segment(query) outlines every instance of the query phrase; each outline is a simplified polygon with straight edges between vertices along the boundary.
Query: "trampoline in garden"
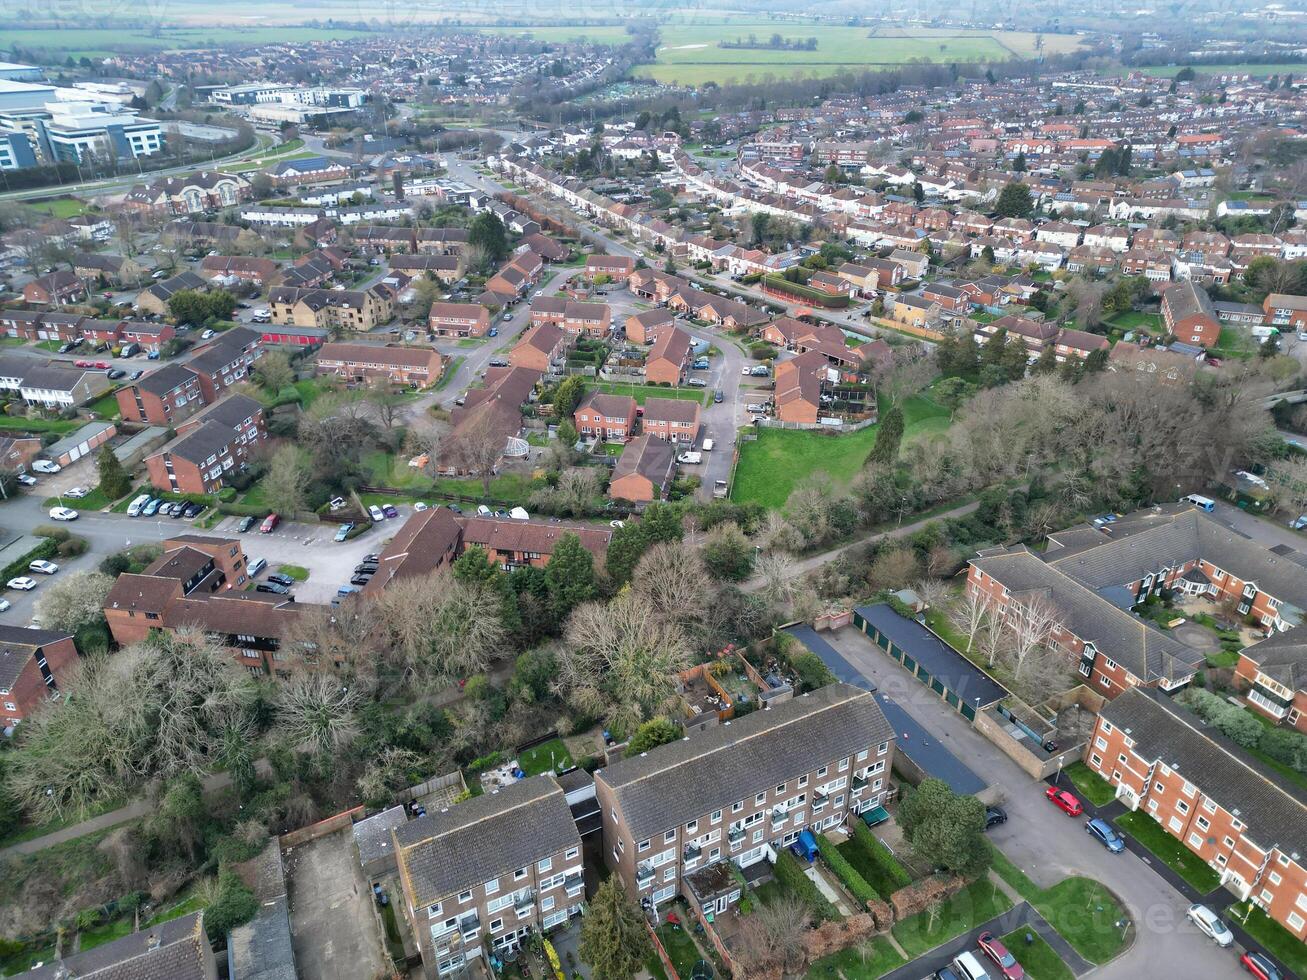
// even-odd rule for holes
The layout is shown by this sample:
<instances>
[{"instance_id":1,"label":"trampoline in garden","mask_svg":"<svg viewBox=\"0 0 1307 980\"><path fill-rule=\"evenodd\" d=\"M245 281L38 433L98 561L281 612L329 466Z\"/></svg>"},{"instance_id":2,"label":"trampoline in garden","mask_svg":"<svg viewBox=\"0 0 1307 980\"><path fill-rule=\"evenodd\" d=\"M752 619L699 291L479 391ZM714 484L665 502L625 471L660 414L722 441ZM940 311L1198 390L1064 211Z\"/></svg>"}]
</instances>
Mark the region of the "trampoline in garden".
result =
<instances>
[{"instance_id":1,"label":"trampoline in garden","mask_svg":"<svg viewBox=\"0 0 1307 980\"><path fill-rule=\"evenodd\" d=\"M702 959L698 959L694 965L691 971L689 980L712 980L714 974L711 964Z\"/></svg>"}]
</instances>

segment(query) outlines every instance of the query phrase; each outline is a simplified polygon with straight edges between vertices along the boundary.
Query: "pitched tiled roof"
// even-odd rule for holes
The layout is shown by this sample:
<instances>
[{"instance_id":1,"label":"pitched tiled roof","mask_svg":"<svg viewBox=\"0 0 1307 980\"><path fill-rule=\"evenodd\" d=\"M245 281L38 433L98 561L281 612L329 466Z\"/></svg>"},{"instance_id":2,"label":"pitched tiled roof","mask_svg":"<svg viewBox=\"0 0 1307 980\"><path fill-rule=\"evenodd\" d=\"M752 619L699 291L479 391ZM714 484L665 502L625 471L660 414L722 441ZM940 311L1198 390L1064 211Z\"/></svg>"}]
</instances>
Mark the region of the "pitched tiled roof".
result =
<instances>
[{"instance_id":1,"label":"pitched tiled roof","mask_svg":"<svg viewBox=\"0 0 1307 980\"><path fill-rule=\"evenodd\" d=\"M1307 690L1307 629L1298 627L1285 632L1278 633L1245 649L1243 654L1257 664L1258 670L1294 691Z\"/></svg>"},{"instance_id":2,"label":"pitched tiled roof","mask_svg":"<svg viewBox=\"0 0 1307 980\"><path fill-rule=\"evenodd\" d=\"M840 682L683 740L664 745L596 772L596 780L609 785L634 838L638 841L711 811L757 794L831 759L849 756L870 745L893 740L896 734L871 693Z\"/></svg>"},{"instance_id":3,"label":"pitched tiled roof","mask_svg":"<svg viewBox=\"0 0 1307 980\"><path fill-rule=\"evenodd\" d=\"M633 474L638 474L646 478L659 490L664 489L670 482L675 466L675 452L670 442L647 433L632 441L625 446L613 471L612 482Z\"/></svg>"},{"instance_id":4,"label":"pitched tiled roof","mask_svg":"<svg viewBox=\"0 0 1307 980\"><path fill-rule=\"evenodd\" d=\"M70 634L55 631L0 625L0 689L10 690L37 649L70 638Z\"/></svg>"},{"instance_id":5,"label":"pitched tiled roof","mask_svg":"<svg viewBox=\"0 0 1307 980\"><path fill-rule=\"evenodd\" d=\"M580 846L580 839L563 791L551 775L540 775L518 781L509 787L473 798L442 811L413 820L393 831L401 874L407 877L416 907L421 908L569 848Z\"/></svg>"},{"instance_id":6,"label":"pitched tiled roof","mask_svg":"<svg viewBox=\"0 0 1307 980\"><path fill-rule=\"evenodd\" d=\"M1255 759L1165 695L1151 690L1132 688L1104 705L1099 714L1134 740L1133 750L1144 760L1162 762L1196 785L1216 802L1246 824L1245 835L1262 849L1278 847L1300 862L1307 854L1307 794L1284 778L1267 772Z\"/></svg>"},{"instance_id":7,"label":"pitched tiled roof","mask_svg":"<svg viewBox=\"0 0 1307 980\"><path fill-rule=\"evenodd\" d=\"M152 980L208 980L213 954L203 928L203 912L197 912L171 921L146 928L117 940L16 975L21 980Z\"/></svg>"},{"instance_id":8,"label":"pitched tiled roof","mask_svg":"<svg viewBox=\"0 0 1307 980\"><path fill-rule=\"evenodd\" d=\"M378 571L367 584L364 591L370 594L377 594L395 579L426 574L450 561L457 549L461 535L461 528L451 511L444 507L437 507L410 516L398 532L381 551Z\"/></svg>"},{"instance_id":9,"label":"pitched tiled roof","mask_svg":"<svg viewBox=\"0 0 1307 980\"><path fill-rule=\"evenodd\" d=\"M699 403L692 400L655 397L646 398L644 417L646 421L657 421L692 422L698 417Z\"/></svg>"}]
</instances>

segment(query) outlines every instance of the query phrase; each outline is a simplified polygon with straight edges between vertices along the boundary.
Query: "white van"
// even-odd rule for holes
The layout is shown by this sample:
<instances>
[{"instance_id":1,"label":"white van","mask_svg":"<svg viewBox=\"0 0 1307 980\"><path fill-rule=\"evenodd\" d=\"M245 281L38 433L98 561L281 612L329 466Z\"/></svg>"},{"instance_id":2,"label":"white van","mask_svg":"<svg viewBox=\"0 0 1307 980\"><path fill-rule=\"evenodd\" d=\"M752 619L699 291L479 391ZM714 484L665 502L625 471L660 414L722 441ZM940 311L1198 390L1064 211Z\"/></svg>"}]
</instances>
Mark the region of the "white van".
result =
<instances>
[{"instance_id":1,"label":"white van","mask_svg":"<svg viewBox=\"0 0 1307 980\"><path fill-rule=\"evenodd\" d=\"M702 444L702 451L709 452L713 450L714 444L714 440L711 438L705 438Z\"/></svg>"},{"instance_id":2,"label":"white van","mask_svg":"<svg viewBox=\"0 0 1307 980\"><path fill-rule=\"evenodd\" d=\"M141 494L130 503L126 512L128 516L133 517L139 516L142 510L151 498L149 494Z\"/></svg>"},{"instance_id":3,"label":"white van","mask_svg":"<svg viewBox=\"0 0 1307 980\"><path fill-rule=\"evenodd\" d=\"M483 504L478 506L477 511L478 515L484 517L492 516L493 512L489 507Z\"/></svg>"},{"instance_id":4,"label":"white van","mask_svg":"<svg viewBox=\"0 0 1307 980\"><path fill-rule=\"evenodd\" d=\"M1215 502L1210 498L1195 494L1191 494L1181 498L1179 503L1189 503L1207 512L1213 512L1215 508Z\"/></svg>"},{"instance_id":5,"label":"white van","mask_svg":"<svg viewBox=\"0 0 1307 980\"><path fill-rule=\"evenodd\" d=\"M989 980L989 976L979 959L970 951L964 951L953 960L951 966L963 980Z\"/></svg>"}]
</instances>

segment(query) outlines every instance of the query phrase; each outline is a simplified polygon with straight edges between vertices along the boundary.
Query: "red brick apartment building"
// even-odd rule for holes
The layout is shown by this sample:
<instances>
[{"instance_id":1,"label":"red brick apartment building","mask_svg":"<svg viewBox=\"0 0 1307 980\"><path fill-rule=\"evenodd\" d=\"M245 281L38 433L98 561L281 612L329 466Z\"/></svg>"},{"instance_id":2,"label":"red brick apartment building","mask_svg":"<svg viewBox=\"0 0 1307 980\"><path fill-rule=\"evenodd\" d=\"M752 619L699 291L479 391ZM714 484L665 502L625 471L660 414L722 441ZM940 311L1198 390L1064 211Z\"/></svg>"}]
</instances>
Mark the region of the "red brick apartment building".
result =
<instances>
[{"instance_id":1,"label":"red brick apartment building","mask_svg":"<svg viewBox=\"0 0 1307 980\"><path fill-rule=\"evenodd\" d=\"M1235 668L1235 681L1240 687L1248 707L1275 722L1285 724L1307 734L1307 628L1300 626L1285 632L1278 632L1266 639L1242 650Z\"/></svg>"},{"instance_id":2,"label":"red brick apartment building","mask_svg":"<svg viewBox=\"0 0 1307 980\"><path fill-rule=\"evenodd\" d=\"M1101 529L1085 526L1050 535L1048 550L1040 557L1022 547L985 552L971 562L966 588L983 595L1002 616L1011 615L1038 599L1051 605L1057 621L1052 640L1077 661L1080 672L1097 692L1113 698L1132 686L1155 686L1169 691L1188 683L1205 658L1127 611L1151 595L1167 589L1219 603L1234 602L1237 614L1258 619L1268 631L1290 629L1299 610L1307 609L1307 579L1302 566L1228 529L1187 504L1134 515Z\"/></svg>"},{"instance_id":3,"label":"red brick apartment building","mask_svg":"<svg viewBox=\"0 0 1307 980\"><path fill-rule=\"evenodd\" d=\"M347 343L325 343L319 350L316 363L317 374L334 374L350 383L361 383L377 378L382 378L397 386L425 387L437 381L441 375L443 367L443 356L433 349L422 347L397 347Z\"/></svg>"},{"instance_id":4,"label":"red brick apartment building","mask_svg":"<svg viewBox=\"0 0 1307 980\"><path fill-rule=\"evenodd\" d=\"M201 410L207 404L198 374L182 364L169 364L118 390L116 398L123 420L173 427Z\"/></svg>"},{"instance_id":5,"label":"red brick apartment building","mask_svg":"<svg viewBox=\"0 0 1307 980\"><path fill-rule=\"evenodd\" d=\"M484 336L488 331L490 324L489 312L486 308L478 304L446 303L433 303L429 316L429 331L437 336L463 338Z\"/></svg>"},{"instance_id":6,"label":"red brick apartment building","mask_svg":"<svg viewBox=\"0 0 1307 980\"><path fill-rule=\"evenodd\" d=\"M54 631L0 625L0 720L6 730L11 730L29 717L45 701L62 693L59 685L79 659L72 635Z\"/></svg>"},{"instance_id":7,"label":"red brick apartment building","mask_svg":"<svg viewBox=\"0 0 1307 980\"><path fill-rule=\"evenodd\" d=\"M216 401L221 392L234 385L245 381L252 367L264 351L261 333L244 327L235 327L221 334L203 348L187 363L187 367L198 376L206 404Z\"/></svg>"},{"instance_id":8,"label":"red brick apartment building","mask_svg":"<svg viewBox=\"0 0 1307 980\"><path fill-rule=\"evenodd\" d=\"M1133 810L1141 810L1217 872L1223 885L1241 899L1250 900L1301 940L1307 940L1307 794L1267 770L1223 736L1159 692L1135 688L1103 706L1085 753L1086 764L1116 788L1117 797Z\"/></svg>"},{"instance_id":9,"label":"red brick apartment building","mask_svg":"<svg viewBox=\"0 0 1307 980\"><path fill-rule=\"evenodd\" d=\"M791 845L803 831L833 829L882 804L892 764L895 734L872 693L837 683L616 763L595 772L595 786L603 823L604 860L633 898L656 905L681 894L705 910L710 902L721 912L740 898L740 887L730 875L725 890L717 894L712 867L727 860L744 869Z\"/></svg>"},{"instance_id":10,"label":"red brick apartment building","mask_svg":"<svg viewBox=\"0 0 1307 980\"><path fill-rule=\"evenodd\" d=\"M198 415L177 426L177 438L146 458L145 463L152 486L159 490L195 494L215 494L231 472L244 466L257 446L267 438L263 406L255 400L242 395L232 395Z\"/></svg>"}]
</instances>

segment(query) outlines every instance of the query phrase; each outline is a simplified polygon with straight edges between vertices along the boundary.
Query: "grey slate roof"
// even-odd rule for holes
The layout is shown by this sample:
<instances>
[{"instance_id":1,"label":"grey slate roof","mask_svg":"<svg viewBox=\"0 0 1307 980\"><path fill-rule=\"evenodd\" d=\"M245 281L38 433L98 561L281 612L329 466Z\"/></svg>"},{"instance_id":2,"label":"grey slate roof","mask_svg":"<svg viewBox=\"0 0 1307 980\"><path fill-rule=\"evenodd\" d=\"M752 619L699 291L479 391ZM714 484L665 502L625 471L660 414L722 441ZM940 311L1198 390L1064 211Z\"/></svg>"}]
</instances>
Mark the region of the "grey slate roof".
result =
<instances>
[{"instance_id":1,"label":"grey slate roof","mask_svg":"<svg viewBox=\"0 0 1307 980\"><path fill-rule=\"evenodd\" d=\"M596 781L609 785L633 836L638 841L772 787L816 766L896 737L872 693L839 682L686 739L670 743L596 772Z\"/></svg>"},{"instance_id":2,"label":"grey slate roof","mask_svg":"<svg viewBox=\"0 0 1307 980\"><path fill-rule=\"evenodd\" d=\"M1307 628L1300 627L1276 634L1243 650L1243 654L1256 663L1261 672L1292 690L1307 690Z\"/></svg>"},{"instance_id":3,"label":"grey slate roof","mask_svg":"<svg viewBox=\"0 0 1307 980\"><path fill-rule=\"evenodd\" d=\"M549 774L522 779L510 786L412 821L393 831L401 874L407 876L415 905L420 908L569 848L580 846L580 839L562 789Z\"/></svg>"},{"instance_id":4,"label":"grey slate roof","mask_svg":"<svg viewBox=\"0 0 1307 980\"><path fill-rule=\"evenodd\" d=\"M284 869L278 838L272 837L259 855L243 865L242 878L252 877L252 882L247 879L261 907L254 919L229 933L227 954L230 980L297 980L289 917Z\"/></svg>"},{"instance_id":5,"label":"grey slate roof","mask_svg":"<svg viewBox=\"0 0 1307 980\"><path fill-rule=\"evenodd\" d=\"M1099 715L1135 739L1134 751L1146 761L1161 761L1200 787L1203 792L1246 824L1245 835L1262 849L1278 847L1301 863L1307 854L1307 794L1280 778L1269 774L1245 752L1162 693L1133 687L1105 705Z\"/></svg>"},{"instance_id":6,"label":"grey slate roof","mask_svg":"<svg viewBox=\"0 0 1307 980\"><path fill-rule=\"evenodd\" d=\"M202 913L197 912L129 935L120 939L16 975L17 980L124 980L207 980L208 974L204 964L213 956L203 929Z\"/></svg>"}]
</instances>

